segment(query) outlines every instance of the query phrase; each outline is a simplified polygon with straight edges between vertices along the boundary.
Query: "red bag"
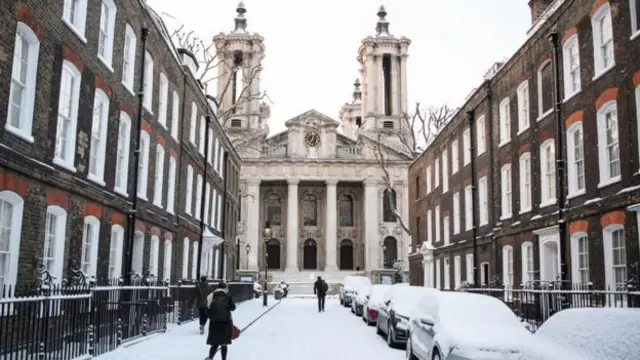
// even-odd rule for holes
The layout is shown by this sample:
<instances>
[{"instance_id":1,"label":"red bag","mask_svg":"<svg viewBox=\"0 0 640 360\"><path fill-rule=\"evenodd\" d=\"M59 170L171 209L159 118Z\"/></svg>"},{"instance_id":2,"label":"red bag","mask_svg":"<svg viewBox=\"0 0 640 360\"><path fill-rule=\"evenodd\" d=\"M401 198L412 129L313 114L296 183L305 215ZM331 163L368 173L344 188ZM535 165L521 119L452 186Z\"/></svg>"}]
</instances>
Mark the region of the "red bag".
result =
<instances>
[{"instance_id":1,"label":"red bag","mask_svg":"<svg viewBox=\"0 0 640 360\"><path fill-rule=\"evenodd\" d=\"M232 324L231 326L232 328L232 340L234 340L238 338L240 334L240 331L236 326Z\"/></svg>"}]
</instances>

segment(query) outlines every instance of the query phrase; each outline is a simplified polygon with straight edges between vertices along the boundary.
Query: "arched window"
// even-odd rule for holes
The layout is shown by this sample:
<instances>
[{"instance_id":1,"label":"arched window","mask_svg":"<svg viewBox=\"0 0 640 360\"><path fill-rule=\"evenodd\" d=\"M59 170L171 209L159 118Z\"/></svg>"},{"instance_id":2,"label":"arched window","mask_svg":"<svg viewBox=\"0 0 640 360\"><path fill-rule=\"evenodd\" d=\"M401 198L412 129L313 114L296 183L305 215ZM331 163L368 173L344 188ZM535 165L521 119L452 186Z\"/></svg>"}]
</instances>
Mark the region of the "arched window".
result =
<instances>
[{"instance_id":1,"label":"arched window","mask_svg":"<svg viewBox=\"0 0 640 360\"><path fill-rule=\"evenodd\" d=\"M84 219L84 225L82 246L81 253L81 269L85 275L95 277L97 274L99 238L100 234L100 220L94 216L86 216Z\"/></svg>"},{"instance_id":2,"label":"arched window","mask_svg":"<svg viewBox=\"0 0 640 360\"><path fill-rule=\"evenodd\" d=\"M389 236L384 239L383 244L383 254L384 252L383 260L384 260L383 264L383 268L388 269L393 269L394 264L397 260L398 251L397 246L397 241L393 236Z\"/></svg>"},{"instance_id":3,"label":"arched window","mask_svg":"<svg viewBox=\"0 0 640 360\"><path fill-rule=\"evenodd\" d=\"M120 225L116 224L111 227L110 249L109 258L109 271L108 276L109 280L118 279L122 275L121 267L122 269L122 257L124 241L125 229Z\"/></svg>"},{"instance_id":4,"label":"arched window","mask_svg":"<svg viewBox=\"0 0 640 360\"><path fill-rule=\"evenodd\" d=\"M63 274L63 266L66 228L67 220L67 212L62 208L56 205L47 206L45 230L44 246L42 260L46 269L53 278L54 282L58 283L62 280Z\"/></svg>"},{"instance_id":5,"label":"arched window","mask_svg":"<svg viewBox=\"0 0 640 360\"><path fill-rule=\"evenodd\" d=\"M281 216L282 208L282 204L280 196L277 194L270 194L266 200L266 215L267 221L269 221L271 225L278 226L282 225L282 220Z\"/></svg>"},{"instance_id":6,"label":"arched window","mask_svg":"<svg viewBox=\"0 0 640 360\"><path fill-rule=\"evenodd\" d=\"M137 231L134 236L133 252L132 259L132 270L134 274L142 275L143 271L143 264L144 242L144 238L145 236L143 232Z\"/></svg>"},{"instance_id":7,"label":"arched window","mask_svg":"<svg viewBox=\"0 0 640 360\"><path fill-rule=\"evenodd\" d=\"M397 222L395 211L397 203L396 194L395 190L391 189L385 189L383 197L383 222Z\"/></svg>"},{"instance_id":8,"label":"arched window","mask_svg":"<svg viewBox=\"0 0 640 360\"><path fill-rule=\"evenodd\" d=\"M151 237L149 260L149 273L153 275L157 278L159 275L158 263L159 261L159 237L155 235Z\"/></svg>"},{"instance_id":9,"label":"arched window","mask_svg":"<svg viewBox=\"0 0 640 360\"><path fill-rule=\"evenodd\" d=\"M22 198L14 192L8 191L0 191L0 244L3 244L0 248L0 289L4 285L15 285L17 279L17 275L22 223L22 219L24 202Z\"/></svg>"},{"instance_id":10,"label":"arched window","mask_svg":"<svg viewBox=\"0 0 640 360\"><path fill-rule=\"evenodd\" d=\"M339 263L340 267L340 270L354 270L354 249L353 242L348 239L343 239L340 244L340 259Z\"/></svg>"},{"instance_id":11,"label":"arched window","mask_svg":"<svg viewBox=\"0 0 640 360\"><path fill-rule=\"evenodd\" d=\"M188 268L189 262L189 256L190 240L187 236L183 241L183 247L182 268L182 279L188 279L189 277L189 272L188 274L189 266Z\"/></svg>"},{"instance_id":12,"label":"arched window","mask_svg":"<svg viewBox=\"0 0 640 360\"><path fill-rule=\"evenodd\" d=\"M339 212L340 226L350 227L354 225L353 216L353 201L350 195L342 194L339 199Z\"/></svg>"},{"instance_id":13,"label":"arched window","mask_svg":"<svg viewBox=\"0 0 640 360\"><path fill-rule=\"evenodd\" d=\"M317 226L317 199L315 195L311 194L306 194L303 201L303 222L304 226Z\"/></svg>"}]
</instances>

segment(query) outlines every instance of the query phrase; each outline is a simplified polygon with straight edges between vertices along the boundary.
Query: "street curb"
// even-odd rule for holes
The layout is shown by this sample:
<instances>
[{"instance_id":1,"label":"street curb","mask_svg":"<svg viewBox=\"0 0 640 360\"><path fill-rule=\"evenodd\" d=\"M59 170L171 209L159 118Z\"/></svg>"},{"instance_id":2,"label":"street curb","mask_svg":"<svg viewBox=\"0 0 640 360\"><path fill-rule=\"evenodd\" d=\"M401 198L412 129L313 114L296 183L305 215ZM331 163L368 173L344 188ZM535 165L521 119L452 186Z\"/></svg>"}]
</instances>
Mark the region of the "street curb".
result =
<instances>
[{"instance_id":1,"label":"street curb","mask_svg":"<svg viewBox=\"0 0 640 360\"><path fill-rule=\"evenodd\" d=\"M251 326L259 320L268 313L278 306L282 301L283 300L279 300L277 303L268 309L252 321L243 328L239 330L241 335L244 332Z\"/></svg>"}]
</instances>

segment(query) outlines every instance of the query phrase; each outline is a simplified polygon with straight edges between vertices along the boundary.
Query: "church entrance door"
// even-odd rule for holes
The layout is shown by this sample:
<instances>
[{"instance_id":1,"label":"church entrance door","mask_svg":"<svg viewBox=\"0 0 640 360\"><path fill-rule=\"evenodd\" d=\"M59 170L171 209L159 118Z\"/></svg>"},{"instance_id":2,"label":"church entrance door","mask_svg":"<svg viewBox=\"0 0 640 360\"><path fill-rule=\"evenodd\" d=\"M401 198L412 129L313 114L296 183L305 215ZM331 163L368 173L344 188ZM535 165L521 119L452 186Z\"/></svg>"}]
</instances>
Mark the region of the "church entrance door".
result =
<instances>
[{"instance_id":1,"label":"church entrance door","mask_svg":"<svg viewBox=\"0 0 640 360\"><path fill-rule=\"evenodd\" d=\"M304 244L303 251L303 270L317 270L317 244L315 240L311 239L307 239Z\"/></svg>"},{"instance_id":2,"label":"church entrance door","mask_svg":"<svg viewBox=\"0 0 640 360\"><path fill-rule=\"evenodd\" d=\"M341 241L340 250L340 270L354 270L354 261L353 243L349 239L345 239Z\"/></svg>"},{"instance_id":3,"label":"church entrance door","mask_svg":"<svg viewBox=\"0 0 640 360\"><path fill-rule=\"evenodd\" d=\"M273 270L280 270L280 243L277 239L271 238L267 244L267 265L268 269Z\"/></svg>"}]
</instances>

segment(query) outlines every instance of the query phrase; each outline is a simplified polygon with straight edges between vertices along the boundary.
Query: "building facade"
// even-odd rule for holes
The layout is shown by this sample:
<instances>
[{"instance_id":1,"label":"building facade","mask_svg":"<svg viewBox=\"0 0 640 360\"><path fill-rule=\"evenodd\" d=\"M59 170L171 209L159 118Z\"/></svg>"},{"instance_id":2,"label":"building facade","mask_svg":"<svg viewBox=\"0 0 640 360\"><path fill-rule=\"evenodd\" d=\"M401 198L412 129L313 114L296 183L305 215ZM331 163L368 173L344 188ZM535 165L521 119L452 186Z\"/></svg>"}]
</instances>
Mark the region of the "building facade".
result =
<instances>
[{"instance_id":1,"label":"building facade","mask_svg":"<svg viewBox=\"0 0 640 360\"><path fill-rule=\"evenodd\" d=\"M286 131L269 136L269 106L252 100L246 101L229 117L228 132L242 159L240 178L241 194L241 209L238 225L238 240L241 256L239 271L252 276L267 268L270 280L307 281L315 275L323 275L329 282L358 271L366 271L371 274L394 272L402 260L405 268L409 236L398 223L394 210L406 218L409 212L407 170L413 155L399 146L397 137L407 130L403 116L407 108L406 85L406 57L410 40L390 35L385 10L381 7L376 34L363 40L358 53L362 83L356 81L352 100L340 109L340 122L315 110L310 110L286 121ZM215 37L227 58L242 59L244 75L259 65L265 53L261 36L247 33L241 6L234 31ZM220 100L222 110L233 105L235 96L230 94ZM267 221L273 232L269 239L262 237ZM253 82L250 94L260 93L259 82ZM376 159L376 153L383 154L385 167ZM383 181L385 168L390 174L390 182ZM234 81L232 87L234 95L240 87ZM219 79L228 79L232 74L222 73Z\"/></svg>"},{"instance_id":2,"label":"building facade","mask_svg":"<svg viewBox=\"0 0 640 360\"><path fill-rule=\"evenodd\" d=\"M640 91L640 0L612 1L532 0L532 25L526 42L508 61L496 64L427 149L411 166L409 172L413 250L411 257L411 283L447 289L457 288L465 281L483 285L502 284L507 286L561 280L604 288L623 290L629 282L638 281L640 254L638 226L640 202L640 181L637 174L640 162L639 127Z\"/></svg>"},{"instance_id":3,"label":"building facade","mask_svg":"<svg viewBox=\"0 0 640 360\"><path fill-rule=\"evenodd\" d=\"M77 269L98 279L115 279L126 276L129 259L134 273L172 282L195 278L198 246L203 246L201 272L216 278L233 276L236 253L233 246L238 205L239 158L220 124L213 120L207 128L206 117L214 115L215 108L194 75L197 67L192 54L182 49L175 49L159 16L141 0L24 1L1 2L2 34L0 70L10 81L3 83L0 99L0 227L0 285L31 284L39 275L37 268L44 269L59 283ZM204 241L200 244L201 202L205 221ZM205 177L205 154L208 162Z\"/></svg>"}]
</instances>

